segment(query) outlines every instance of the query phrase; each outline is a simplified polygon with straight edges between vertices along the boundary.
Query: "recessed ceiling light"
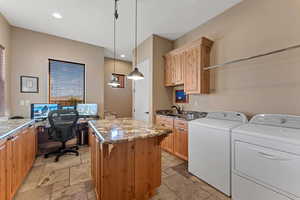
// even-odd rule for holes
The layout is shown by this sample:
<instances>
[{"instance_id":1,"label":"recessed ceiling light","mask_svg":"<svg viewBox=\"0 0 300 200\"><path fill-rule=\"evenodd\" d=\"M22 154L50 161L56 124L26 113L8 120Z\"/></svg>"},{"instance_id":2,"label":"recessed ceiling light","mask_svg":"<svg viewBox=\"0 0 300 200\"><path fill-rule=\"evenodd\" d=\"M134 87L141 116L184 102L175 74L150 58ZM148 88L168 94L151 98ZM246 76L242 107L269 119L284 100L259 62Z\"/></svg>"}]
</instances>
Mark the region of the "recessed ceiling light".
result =
<instances>
[{"instance_id":1,"label":"recessed ceiling light","mask_svg":"<svg viewBox=\"0 0 300 200\"><path fill-rule=\"evenodd\" d=\"M126 56L123 54L120 55L121 58L125 58Z\"/></svg>"},{"instance_id":2,"label":"recessed ceiling light","mask_svg":"<svg viewBox=\"0 0 300 200\"><path fill-rule=\"evenodd\" d=\"M62 15L60 13L56 12L52 13L52 16L57 19L62 19Z\"/></svg>"}]
</instances>

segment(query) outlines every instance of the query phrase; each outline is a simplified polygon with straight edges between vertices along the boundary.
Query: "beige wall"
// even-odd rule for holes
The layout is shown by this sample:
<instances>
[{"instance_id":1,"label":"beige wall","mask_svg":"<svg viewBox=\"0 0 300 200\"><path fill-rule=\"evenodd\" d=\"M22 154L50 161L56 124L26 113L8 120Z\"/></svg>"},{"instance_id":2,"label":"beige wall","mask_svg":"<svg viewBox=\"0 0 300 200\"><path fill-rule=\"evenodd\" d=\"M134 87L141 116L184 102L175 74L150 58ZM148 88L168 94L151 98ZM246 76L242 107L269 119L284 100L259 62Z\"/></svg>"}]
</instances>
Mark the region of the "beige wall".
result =
<instances>
[{"instance_id":1,"label":"beige wall","mask_svg":"<svg viewBox=\"0 0 300 200\"><path fill-rule=\"evenodd\" d=\"M10 72L11 44L11 29L9 24L2 14L0 12L0 45L4 47L5 49L4 54L5 52L4 68L1 74L2 74L5 82L4 95L4 108L0 108L0 115L9 115L10 113Z\"/></svg>"},{"instance_id":2,"label":"beige wall","mask_svg":"<svg viewBox=\"0 0 300 200\"><path fill-rule=\"evenodd\" d=\"M287 52L242 63L211 71L211 81L212 83L211 94L207 95L191 95L189 104L184 107L190 110L210 111L227 110L241 111L249 114L264 113L275 113L300 114L300 49ZM254 55L268 51L287 47L291 45L300 44L300 0L244 0L243 2L192 31L175 41L175 46L179 47L184 44L205 36L215 41L211 58L212 64L218 64L235 59Z\"/></svg>"},{"instance_id":3,"label":"beige wall","mask_svg":"<svg viewBox=\"0 0 300 200\"><path fill-rule=\"evenodd\" d=\"M173 42L164 38L154 35L152 35L149 37L138 46L138 54L137 58L139 64L140 63L148 59L149 63L150 70L149 71L150 75L149 100L149 104L150 122L154 121L155 111L161 109L169 109L172 104L172 89L164 87L164 60L163 56L168 52L173 49ZM133 103L134 105L134 100Z\"/></svg>"},{"instance_id":4,"label":"beige wall","mask_svg":"<svg viewBox=\"0 0 300 200\"><path fill-rule=\"evenodd\" d=\"M173 49L173 41L168 40L164 38L158 36L154 36L153 39L153 93L153 111L154 115L157 110L168 109L170 109L172 104L173 104L173 93L172 88L164 86L165 76L164 70L164 66L165 62L163 56L171 50Z\"/></svg>"},{"instance_id":5,"label":"beige wall","mask_svg":"<svg viewBox=\"0 0 300 200\"><path fill-rule=\"evenodd\" d=\"M100 114L103 115L104 109L104 55L103 48L90 45L70 40L48 35L19 28L13 27L12 30L12 41L11 74L11 105L13 115L20 115L29 117L30 113L30 109L28 105L23 106L19 105L21 100L27 100L31 103L39 103L48 102L48 60L49 58L53 59L76 62L85 64L86 70L86 103L98 103ZM39 80L40 90L38 94L30 94L20 93L20 75L38 76Z\"/></svg>"},{"instance_id":6,"label":"beige wall","mask_svg":"<svg viewBox=\"0 0 300 200\"><path fill-rule=\"evenodd\" d=\"M112 73L122 74L126 75L130 73L132 70L132 63L130 62L123 61L119 60L116 60L116 70L114 73L114 60L109 58L105 58L104 60L105 72L105 91L104 96L105 98L104 103L105 111L113 112L117 114L121 117L131 117L132 115L132 81L125 78L125 88L113 88L106 84L110 81L112 77Z\"/></svg>"}]
</instances>

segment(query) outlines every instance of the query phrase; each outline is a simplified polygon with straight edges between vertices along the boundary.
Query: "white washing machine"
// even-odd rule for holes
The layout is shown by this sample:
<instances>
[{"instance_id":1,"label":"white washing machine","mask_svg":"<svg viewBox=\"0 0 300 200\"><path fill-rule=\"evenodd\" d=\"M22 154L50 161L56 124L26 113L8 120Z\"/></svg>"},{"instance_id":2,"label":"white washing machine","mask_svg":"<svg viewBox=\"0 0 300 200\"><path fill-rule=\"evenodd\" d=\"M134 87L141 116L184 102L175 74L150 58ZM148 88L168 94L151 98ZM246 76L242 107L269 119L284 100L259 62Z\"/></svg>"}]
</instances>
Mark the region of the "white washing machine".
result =
<instances>
[{"instance_id":1,"label":"white washing machine","mask_svg":"<svg viewBox=\"0 0 300 200\"><path fill-rule=\"evenodd\" d=\"M231 132L232 128L239 126L247 122L247 118L243 113L233 112L211 112L206 117L189 122L189 159L188 168L189 172L211 185L222 192L229 196L231 195L231 165L230 167L231 159Z\"/></svg>"},{"instance_id":2,"label":"white washing machine","mask_svg":"<svg viewBox=\"0 0 300 200\"><path fill-rule=\"evenodd\" d=\"M232 131L232 200L300 200L300 116L278 115L269 114L271 115L256 115L248 124L238 127Z\"/></svg>"}]
</instances>

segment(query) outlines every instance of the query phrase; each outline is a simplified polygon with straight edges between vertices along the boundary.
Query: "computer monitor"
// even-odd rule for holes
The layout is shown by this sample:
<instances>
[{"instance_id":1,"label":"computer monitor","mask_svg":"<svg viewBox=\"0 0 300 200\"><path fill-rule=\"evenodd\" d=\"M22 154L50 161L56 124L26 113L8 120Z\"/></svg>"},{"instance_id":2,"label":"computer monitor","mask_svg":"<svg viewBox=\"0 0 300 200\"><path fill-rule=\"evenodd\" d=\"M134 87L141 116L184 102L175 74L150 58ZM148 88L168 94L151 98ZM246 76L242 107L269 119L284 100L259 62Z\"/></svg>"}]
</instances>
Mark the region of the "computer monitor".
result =
<instances>
[{"instance_id":1,"label":"computer monitor","mask_svg":"<svg viewBox=\"0 0 300 200\"><path fill-rule=\"evenodd\" d=\"M75 110L76 108L76 106L61 106L61 109L64 110Z\"/></svg>"},{"instance_id":2,"label":"computer monitor","mask_svg":"<svg viewBox=\"0 0 300 200\"><path fill-rule=\"evenodd\" d=\"M59 105L57 104L31 104L31 118L34 119L44 119L48 117L49 112L53 110L57 110L59 109Z\"/></svg>"},{"instance_id":3,"label":"computer monitor","mask_svg":"<svg viewBox=\"0 0 300 200\"><path fill-rule=\"evenodd\" d=\"M97 109L97 104L77 104L76 108L80 116L97 116L98 108Z\"/></svg>"}]
</instances>

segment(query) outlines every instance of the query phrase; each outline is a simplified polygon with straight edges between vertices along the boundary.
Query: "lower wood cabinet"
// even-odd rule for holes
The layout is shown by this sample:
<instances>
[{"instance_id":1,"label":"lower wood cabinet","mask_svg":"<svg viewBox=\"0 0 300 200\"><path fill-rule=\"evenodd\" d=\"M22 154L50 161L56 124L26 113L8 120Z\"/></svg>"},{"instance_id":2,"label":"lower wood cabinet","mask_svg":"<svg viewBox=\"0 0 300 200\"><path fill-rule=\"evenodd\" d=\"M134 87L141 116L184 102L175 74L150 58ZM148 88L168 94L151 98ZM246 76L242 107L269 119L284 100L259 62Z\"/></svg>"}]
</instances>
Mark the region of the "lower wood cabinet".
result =
<instances>
[{"instance_id":1,"label":"lower wood cabinet","mask_svg":"<svg viewBox=\"0 0 300 200\"><path fill-rule=\"evenodd\" d=\"M164 139L161 144L161 148L178 157L184 160L188 160L188 125L186 121L184 120L179 119L175 119L171 117L161 116L163 115L157 115L156 118L156 124L160 125L161 126L167 127L173 130L173 132L166 137Z\"/></svg>"},{"instance_id":2,"label":"lower wood cabinet","mask_svg":"<svg viewBox=\"0 0 300 200\"><path fill-rule=\"evenodd\" d=\"M7 200L11 200L14 196L20 186L31 168L35 159L37 148L36 129L33 127L22 130L13 136L8 139L0 140L0 199Z\"/></svg>"},{"instance_id":3,"label":"lower wood cabinet","mask_svg":"<svg viewBox=\"0 0 300 200\"><path fill-rule=\"evenodd\" d=\"M8 193L9 195L8 189L10 189L6 186L8 186L8 180L7 167L10 167L8 166L7 165L7 155L8 149L7 142L5 141L0 141L0 199L7 200L8 200Z\"/></svg>"},{"instance_id":4,"label":"lower wood cabinet","mask_svg":"<svg viewBox=\"0 0 300 200\"><path fill-rule=\"evenodd\" d=\"M97 197L98 200L148 200L153 196L154 192L161 184L161 151L160 144L163 137L162 136L146 139L142 139L114 144L102 144L91 128L89 131L89 140L91 155L91 169L92 177Z\"/></svg>"},{"instance_id":5,"label":"lower wood cabinet","mask_svg":"<svg viewBox=\"0 0 300 200\"><path fill-rule=\"evenodd\" d=\"M174 154L179 157L185 160L188 160L188 129L187 122L183 120L174 119Z\"/></svg>"}]
</instances>

